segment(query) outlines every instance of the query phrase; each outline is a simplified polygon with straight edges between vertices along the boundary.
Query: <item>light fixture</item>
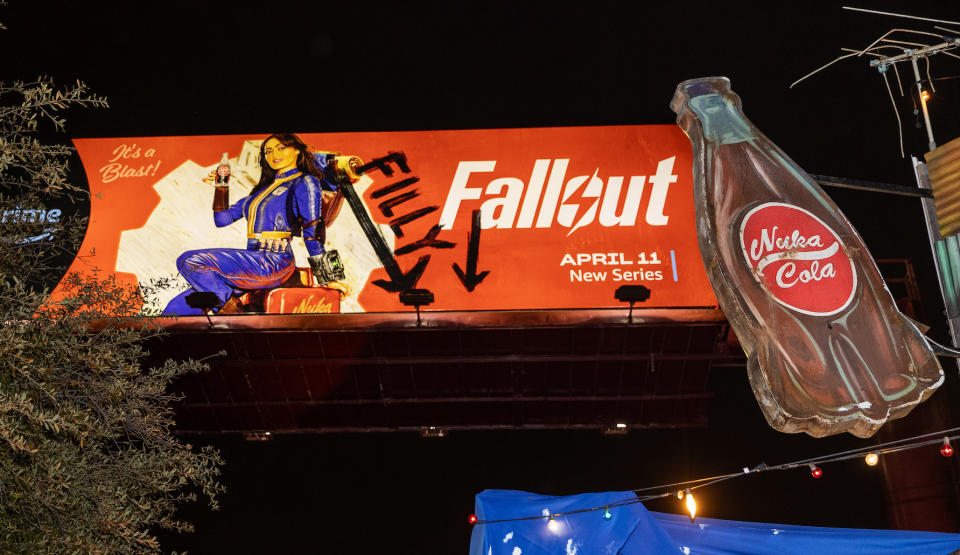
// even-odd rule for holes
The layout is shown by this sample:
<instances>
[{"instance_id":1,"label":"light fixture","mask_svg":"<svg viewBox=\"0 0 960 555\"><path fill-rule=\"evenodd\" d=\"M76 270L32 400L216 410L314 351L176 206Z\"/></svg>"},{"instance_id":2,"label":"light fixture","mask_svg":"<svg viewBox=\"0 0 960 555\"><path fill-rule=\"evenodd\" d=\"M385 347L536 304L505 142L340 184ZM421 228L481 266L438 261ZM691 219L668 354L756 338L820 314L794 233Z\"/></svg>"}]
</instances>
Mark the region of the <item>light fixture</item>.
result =
<instances>
[{"instance_id":1,"label":"light fixture","mask_svg":"<svg viewBox=\"0 0 960 555\"><path fill-rule=\"evenodd\" d=\"M270 441L272 438L272 433L268 431L249 431L243 433L243 436L246 441Z\"/></svg>"},{"instance_id":2,"label":"light fixture","mask_svg":"<svg viewBox=\"0 0 960 555\"><path fill-rule=\"evenodd\" d=\"M688 488L685 493L685 505L687 509L690 514L691 522L693 522L697 511L697 507L696 502L692 493L690 489Z\"/></svg>"},{"instance_id":3,"label":"light fixture","mask_svg":"<svg viewBox=\"0 0 960 555\"><path fill-rule=\"evenodd\" d=\"M222 303L220 299L215 293L209 292L193 292L186 296L184 299L187 305L192 308L203 310L212 310L219 307Z\"/></svg>"},{"instance_id":4,"label":"light fixture","mask_svg":"<svg viewBox=\"0 0 960 555\"><path fill-rule=\"evenodd\" d=\"M434 302L435 298L433 293L426 289L410 289L399 293L399 301L405 306L411 306L415 307L417 318L417 327L421 327L420 307L429 305Z\"/></svg>"},{"instance_id":5,"label":"light fixture","mask_svg":"<svg viewBox=\"0 0 960 555\"><path fill-rule=\"evenodd\" d=\"M811 476L815 479L818 479L822 477L823 473L822 469L815 465L814 463L809 464Z\"/></svg>"},{"instance_id":6,"label":"light fixture","mask_svg":"<svg viewBox=\"0 0 960 555\"><path fill-rule=\"evenodd\" d=\"M445 430L441 427L433 426L429 426L421 429L421 436L427 438L441 438L445 437Z\"/></svg>"},{"instance_id":7,"label":"light fixture","mask_svg":"<svg viewBox=\"0 0 960 555\"><path fill-rule=\"evenodd\" d=\"M632 324L632 313L633 307L636 302L643 302L650 298L651 293L650 289L642 285L624 285L619 287L615 291L615 299L621 302L629 302L628 323Z\"/></svg>"},{"instance_id":8,"label":"light fixture","mask_svg":"<svg viewBox=\"0 0 960 555\"><path fill-rule=\"evenodd\" d=\"M603 435L626 435L629 431L627 424L623 423L617 423L613 426L608 426L603 429Z\"/></svg>"},{"instance_id":9,"label":"light fixture","mask_svg":"<svg viewBox=\"0 0 960 555\"><path fill-rule=\"evenodd\" d=\"M866 464L869 466L876 466L879 460L878 454L871 452L866 455L864 459Z\"/></svg>"},{"instance_id":10,"label":"light fixture","mask_svg":"<svg viewBox=\"0 0 960 555\"><path fill-rule=\"evenodd\" d=\"M192 308L201 310L203 314L208 320L208 327L212 329L213 325L210 314L213 310L219 308L223 304L220 299L215 293L209 292L194 292L183 298L187 305Z\"/></svg>"},{"instance_id":11,"label":"light fixture","mask_svg":"<svg viewBox=\"0 0 960 555\"><path fill-rule=\"evenodd\" d=\"M557 520L556 520L554 515L550 515L547 525L548 530L555 534L559 534L562 529L562 524Z\"/></svg>"},{"instance_id":12,"label":"light fixture","mask_svg":"<svg viewBox=\"0 0 960 555\"><path fill-rule=\"evenodd\" d=\"M943 443L940 448L940 452L942 456L947 457L951 457L954 451L951 445L948 437L944 437Z\"/></svg>"},{"instance_id":13,"label":"light fixture","mask_svg":"<svg viewBox=\"0 0 960 555\"><path fill-rule=\"evenodd\" d=\"M601 514L601 518L604 520L611 520L613 516L612 512L610 511L608 507L604 507L604 509L602 513Z\"/></svg>"}]
</instances>

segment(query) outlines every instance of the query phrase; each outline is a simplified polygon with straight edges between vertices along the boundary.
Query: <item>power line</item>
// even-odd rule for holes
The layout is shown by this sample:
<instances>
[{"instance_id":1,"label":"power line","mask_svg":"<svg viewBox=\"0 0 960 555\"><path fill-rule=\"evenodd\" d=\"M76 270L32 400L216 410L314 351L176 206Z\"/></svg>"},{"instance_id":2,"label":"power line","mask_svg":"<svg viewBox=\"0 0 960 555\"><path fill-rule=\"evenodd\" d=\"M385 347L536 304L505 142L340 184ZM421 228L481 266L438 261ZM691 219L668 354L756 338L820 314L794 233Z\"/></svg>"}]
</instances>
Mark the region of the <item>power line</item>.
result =
<instances>
[{"instance_id":1,"label":"power line","mask_svg":"<svg viewBox=\"0 0 960 555\"><path fill-rule=\"evenodd\" d=\"M843 6L842 9L861 12L898 17L909 19L919 20L938 23L942 23L960 25L960 22L921 17L895 13L891 12L886 12L866 9L853 7Z\"/></svg>"}]
</instances>

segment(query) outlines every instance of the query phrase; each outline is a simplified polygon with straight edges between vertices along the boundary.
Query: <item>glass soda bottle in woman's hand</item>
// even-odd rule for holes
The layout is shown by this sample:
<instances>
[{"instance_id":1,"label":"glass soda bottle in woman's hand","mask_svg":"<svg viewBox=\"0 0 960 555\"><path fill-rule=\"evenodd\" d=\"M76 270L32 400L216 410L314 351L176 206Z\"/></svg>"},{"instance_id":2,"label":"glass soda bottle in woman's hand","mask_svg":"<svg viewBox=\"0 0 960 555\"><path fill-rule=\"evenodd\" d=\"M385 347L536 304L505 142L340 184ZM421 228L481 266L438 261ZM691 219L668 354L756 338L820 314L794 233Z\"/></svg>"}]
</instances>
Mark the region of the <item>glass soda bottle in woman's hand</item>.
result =
<instances>
[{"instance_id":1,"label":"glass soda bottle in woman's hand","mask_svg":"<svg viewBox=\"0 0 960 555\"><path fill-rule=\"evenodd\" d=\"M228 185L231 174L231 169L228 158L228 153L224 152L218 165L215 171L210 173L213 174L215 190L213 208L214 211L222 211L229 208L229 189Z\"/></svg>"},{"instance_id":2,"label":"glass soda bottle in woman's hand","mask_svg":"<svg viewBox=\"0 0 960 555\"><path fill-rule=\"evenodd\" d=\"M769 423L777 430L823 436L847 431L862 438L872 435L887 419L901 417L941 385L944 374L923 335L898 310L861 238L817 184L743 116L740 100L725 77L688 80L678 86L671 107L677 114L677 122L690 138L694 156L694 191L700 251L712 286L724 312L749 357L747 366L750 383Z\"/></svg>"},{"instance_id":3,"label":"glass soda bottle in woman's hand","mask_svg":"<svg viewBox=\"0 0 960 555\"><path fill-rule=\"evenodd\" d=\"M216 171L216 178L215 182L217 186L227 186L231 175L231 169L228 158L228 153L224 152L218 165Z\"/></svg>"}]
</instances>

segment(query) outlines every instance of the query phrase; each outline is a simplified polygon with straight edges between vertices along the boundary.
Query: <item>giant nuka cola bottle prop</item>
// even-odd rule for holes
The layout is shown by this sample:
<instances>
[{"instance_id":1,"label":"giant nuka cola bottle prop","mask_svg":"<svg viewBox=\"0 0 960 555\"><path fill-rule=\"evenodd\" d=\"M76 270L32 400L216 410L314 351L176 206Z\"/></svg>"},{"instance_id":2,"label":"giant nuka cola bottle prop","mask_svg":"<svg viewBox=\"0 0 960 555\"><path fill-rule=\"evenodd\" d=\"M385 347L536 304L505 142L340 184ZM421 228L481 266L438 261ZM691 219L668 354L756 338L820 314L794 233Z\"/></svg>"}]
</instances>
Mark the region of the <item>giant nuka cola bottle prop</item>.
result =
<instances>
[{"instance_id":1,"label":"giant nuka cola bottle prop","mask_svg":"<svg viewBox=\"0 0 960 555\"><path fill-rule=\"evenodd\" d=\"M679 125L691 139L694 157L694 183L699 246L709 279L724 312L748 356L747 368L751 385L770 425L784 432L804 432L817 437L845 432L869 438L886 420L901 417L932 393L943 381L943 371L922 334L897 308L860 236L813 180L743 116L740 100L725 77L714 77L681 82L671 104Z\"/></svg>"}]
</instances>

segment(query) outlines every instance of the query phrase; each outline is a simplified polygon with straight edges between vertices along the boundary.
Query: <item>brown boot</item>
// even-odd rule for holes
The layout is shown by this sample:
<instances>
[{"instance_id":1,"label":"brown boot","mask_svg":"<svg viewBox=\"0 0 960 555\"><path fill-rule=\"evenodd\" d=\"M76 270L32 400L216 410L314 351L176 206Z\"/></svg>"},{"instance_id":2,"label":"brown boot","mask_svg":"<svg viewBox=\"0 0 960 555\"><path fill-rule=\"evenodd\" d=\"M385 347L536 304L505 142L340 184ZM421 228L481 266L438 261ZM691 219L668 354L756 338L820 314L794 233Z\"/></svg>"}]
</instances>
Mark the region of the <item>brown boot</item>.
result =
<instances>
[{"instance_id":1,"label":"brown boot","mask_svg":"<svg viewBox=\"0 0 960 555\"><path fill-rule=\"evenodd\" d=\"M232 296L220 309L216 314L219 315L238 314L242 312L240 302L238 296Z\"/></svg>"}]
</instances>

